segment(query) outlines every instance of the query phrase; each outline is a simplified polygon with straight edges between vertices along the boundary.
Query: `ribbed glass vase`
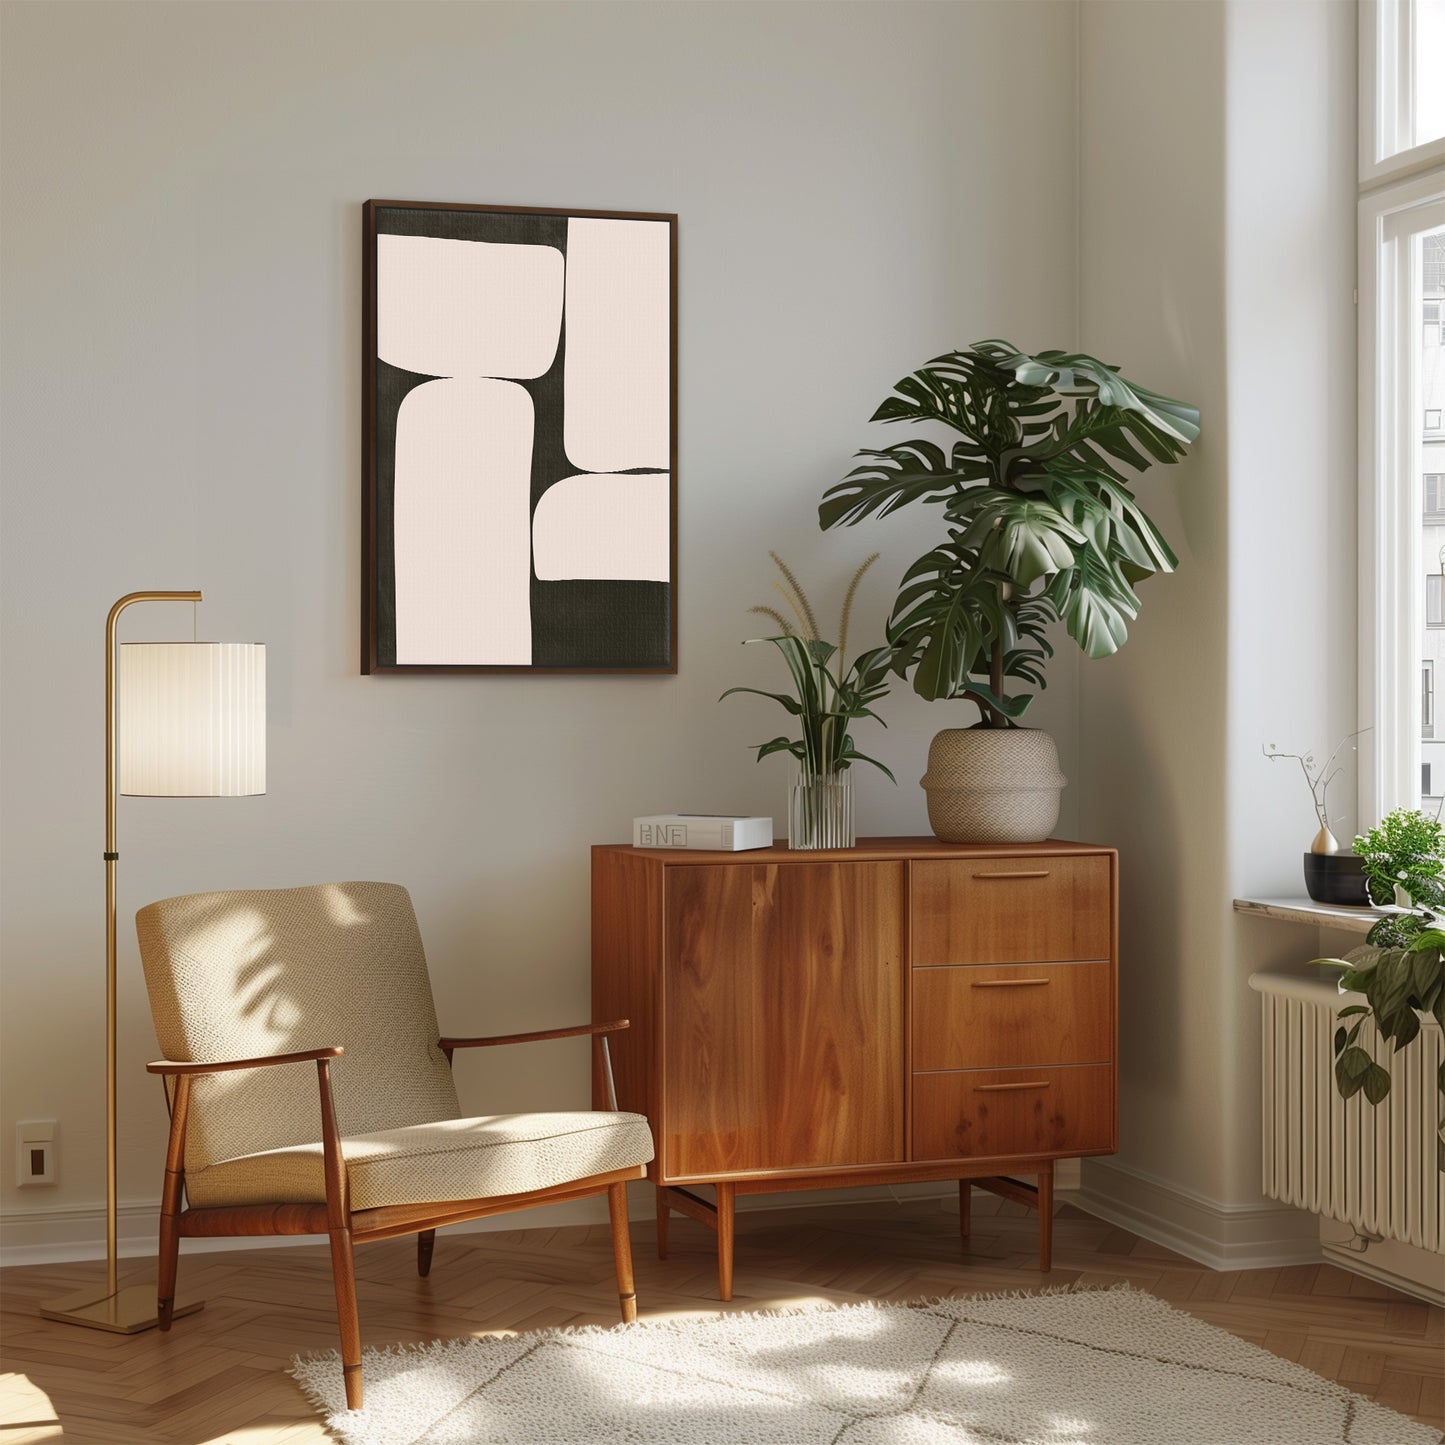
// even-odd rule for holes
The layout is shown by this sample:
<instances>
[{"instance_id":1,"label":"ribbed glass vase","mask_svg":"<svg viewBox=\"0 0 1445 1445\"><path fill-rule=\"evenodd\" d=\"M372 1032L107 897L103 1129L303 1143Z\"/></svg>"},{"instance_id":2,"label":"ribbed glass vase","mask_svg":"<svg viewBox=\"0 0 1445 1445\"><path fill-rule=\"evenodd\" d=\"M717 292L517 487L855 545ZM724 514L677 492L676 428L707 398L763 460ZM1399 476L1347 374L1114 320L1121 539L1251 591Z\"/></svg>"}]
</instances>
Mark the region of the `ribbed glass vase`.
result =
<instances>
[{"instance_id":1,"label":"ribbed glass vase","mask_svg":"<svg viewBox=\"0 0 1445 1445\"><path fill-rule=\"evenodd\" d=\"M790 785L788 799L788 844L792 849L825 849L853 847L855 842L855 831L852 774L850 770L826 774L813 774L799 771Z\"/></svg>"}]
</instances>

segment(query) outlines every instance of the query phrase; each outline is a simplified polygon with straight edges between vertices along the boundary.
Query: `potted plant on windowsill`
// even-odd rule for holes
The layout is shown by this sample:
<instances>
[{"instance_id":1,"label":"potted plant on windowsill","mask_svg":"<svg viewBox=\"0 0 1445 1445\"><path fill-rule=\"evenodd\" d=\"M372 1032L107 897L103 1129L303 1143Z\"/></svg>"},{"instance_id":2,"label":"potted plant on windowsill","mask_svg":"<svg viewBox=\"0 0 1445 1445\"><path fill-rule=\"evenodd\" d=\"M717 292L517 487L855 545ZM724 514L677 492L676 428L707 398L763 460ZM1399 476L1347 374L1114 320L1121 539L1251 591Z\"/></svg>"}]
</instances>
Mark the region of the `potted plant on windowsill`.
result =
<instances>
[{"instance_id":1,"label":"potted plant on windowsill","mask_svg":"<svg viewBox=\"0 0 1445 1445\"><path fill-rule=\"evenodd\" d=\"M1310 791L1319 829L1304 857L1303 874L1308 895L1316 902L1345 906L1366 906L1369 901L1362 859L1351 851L1342 850L1331 828L1328 810L1328 789L1343 769L1336 763L1347 746L1354 751L1354 739L1370 729L1366 728L1350 733L1338 744L1322 767L1318 766L1313 753L1297 754L1282 752L1273 742L1263 747L1264 756L1270 760L1293 760L1299 763Z\"/></svg>"},{"instance_id":2,"label":"potted plant on windowsill","mask_svg":"<svg viewBox=\"0 0 1445 1445\"><path fill-rule=\"evenodd\" d=\"M1122 646L1139 605L1134 585L1177 562L1165 539L1137 503L1117 463L1137 470L1178 460L1199 433L1197 409L1134 385L1095 357L1052 350L1029 356L1004 341L988 341L938 357L900 382L873 415L876 422L934 422L959 435L950 452L924 438L857 454L866 460L826 493L818 511L822 528L850 524L918 501L941 506L945 537L906 570L887 627L894 669L927 699L969 699L981 713L975 727L944 730L932 742L924 784L934 833L948 841L1034 841L1047 837L1056 822L1063 779L1051 737L1017 725L1035 690L1045 687L1044 660L1053 653L1044 628L1057 618L1089 657L1105 657Z\"/></svg>"},{"instance_id":3,"label":"potted plant on windowsill","mask_svg":"<svg viewBox=\"0 0 1445 1445\"><path fill-rule=\"evenodd\" d=\"M1401 900L1408 906L1377 921L1366 936L1366 944L1341 958L1315 960L1343 967L1340 990L1362 994L1367 1002L1341 1008L1339 1018L1355 1020L1337 1027L1334 1038L1336 1084L1343 1099L1362 1091L1371 1105L1378 1105L1391 1091L1391 1074L1359 1039L1366 1022L1372 1022L1374 1034L1397 1051L1410 1045L1419 1035L1424 1014L1445 1030L1445 934L1438 915L1445 906L1445 826L1415 810L1397 809L1353 843L1361 858L1371 900L1380 906ZM1445 1173L1445 1065L1439 1068L1436 1131L1437 1167Z\"/></svg>"}]
</instances>

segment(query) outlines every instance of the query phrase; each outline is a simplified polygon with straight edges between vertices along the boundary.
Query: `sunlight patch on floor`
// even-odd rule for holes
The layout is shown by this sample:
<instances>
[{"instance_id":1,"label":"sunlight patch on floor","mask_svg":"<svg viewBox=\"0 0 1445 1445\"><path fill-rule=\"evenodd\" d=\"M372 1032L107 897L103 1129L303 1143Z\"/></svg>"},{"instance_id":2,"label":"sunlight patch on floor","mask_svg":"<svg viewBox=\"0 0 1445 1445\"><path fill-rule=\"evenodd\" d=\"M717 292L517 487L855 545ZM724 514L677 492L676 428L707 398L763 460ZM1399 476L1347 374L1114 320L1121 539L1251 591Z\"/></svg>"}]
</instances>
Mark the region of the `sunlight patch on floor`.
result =
<instances>
[{"instance_id":1,"label":"sunlight patch on floor","mask_svg":"<svg viewBox=\"0 0 1445 1445\"><path fill-rule=\"evenodd\" d=\"M62 1429L49 1397L22 1373L2 1373L0 1377L0 1445L48 1445L63 1440Z\"/></svg>"}]
</instances>

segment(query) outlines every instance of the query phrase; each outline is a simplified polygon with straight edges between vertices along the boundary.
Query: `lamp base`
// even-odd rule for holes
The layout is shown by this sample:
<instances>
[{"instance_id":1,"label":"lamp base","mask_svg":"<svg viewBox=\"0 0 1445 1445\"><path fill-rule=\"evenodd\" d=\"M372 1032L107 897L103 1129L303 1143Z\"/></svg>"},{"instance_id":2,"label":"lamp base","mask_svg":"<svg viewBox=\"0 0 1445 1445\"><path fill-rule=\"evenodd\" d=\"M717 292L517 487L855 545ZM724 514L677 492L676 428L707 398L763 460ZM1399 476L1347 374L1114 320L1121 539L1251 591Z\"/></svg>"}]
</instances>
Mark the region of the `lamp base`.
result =
<instances>
[{"instance_id":1,"label":"lamp base","mask_svg":"<svg viewBox=\"0 0 1445 1445\"><path fill-rule=\"evenodd\" d=\"M112 1295L98 1294L95 1287L52 1301L39 1307L41 1316L48 1319L121 1334L139 1333L158 1324L156 1291L154 1285L136 1285L122 1288ZM201 1300L178 1300L173 1309L173 1318L199 1311L204 1306Z\"/></svg>"}]
</instances>

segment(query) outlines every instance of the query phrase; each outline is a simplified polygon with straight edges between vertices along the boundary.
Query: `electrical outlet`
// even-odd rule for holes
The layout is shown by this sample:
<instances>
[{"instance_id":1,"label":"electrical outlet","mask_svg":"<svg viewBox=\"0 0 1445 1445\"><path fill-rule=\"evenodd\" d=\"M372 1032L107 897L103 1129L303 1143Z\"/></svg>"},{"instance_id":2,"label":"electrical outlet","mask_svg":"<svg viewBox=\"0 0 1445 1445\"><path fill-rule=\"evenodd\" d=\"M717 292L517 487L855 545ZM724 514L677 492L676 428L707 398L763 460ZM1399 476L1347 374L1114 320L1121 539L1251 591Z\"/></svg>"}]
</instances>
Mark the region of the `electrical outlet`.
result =
<instances>
[{"instance_id":1,"label":"electrical outlet","mask_svg":"<svg viewBox=\"0 0 1445 1445\"><path fill-rule=\"evenodd\" d=\"M16 1127L17 1182L20 1186L41 1185L53 1185L56 1181L57 1152L55 1138L57 1123L53 1120L20 1121Z\"/></svg>"}]
</instances>

